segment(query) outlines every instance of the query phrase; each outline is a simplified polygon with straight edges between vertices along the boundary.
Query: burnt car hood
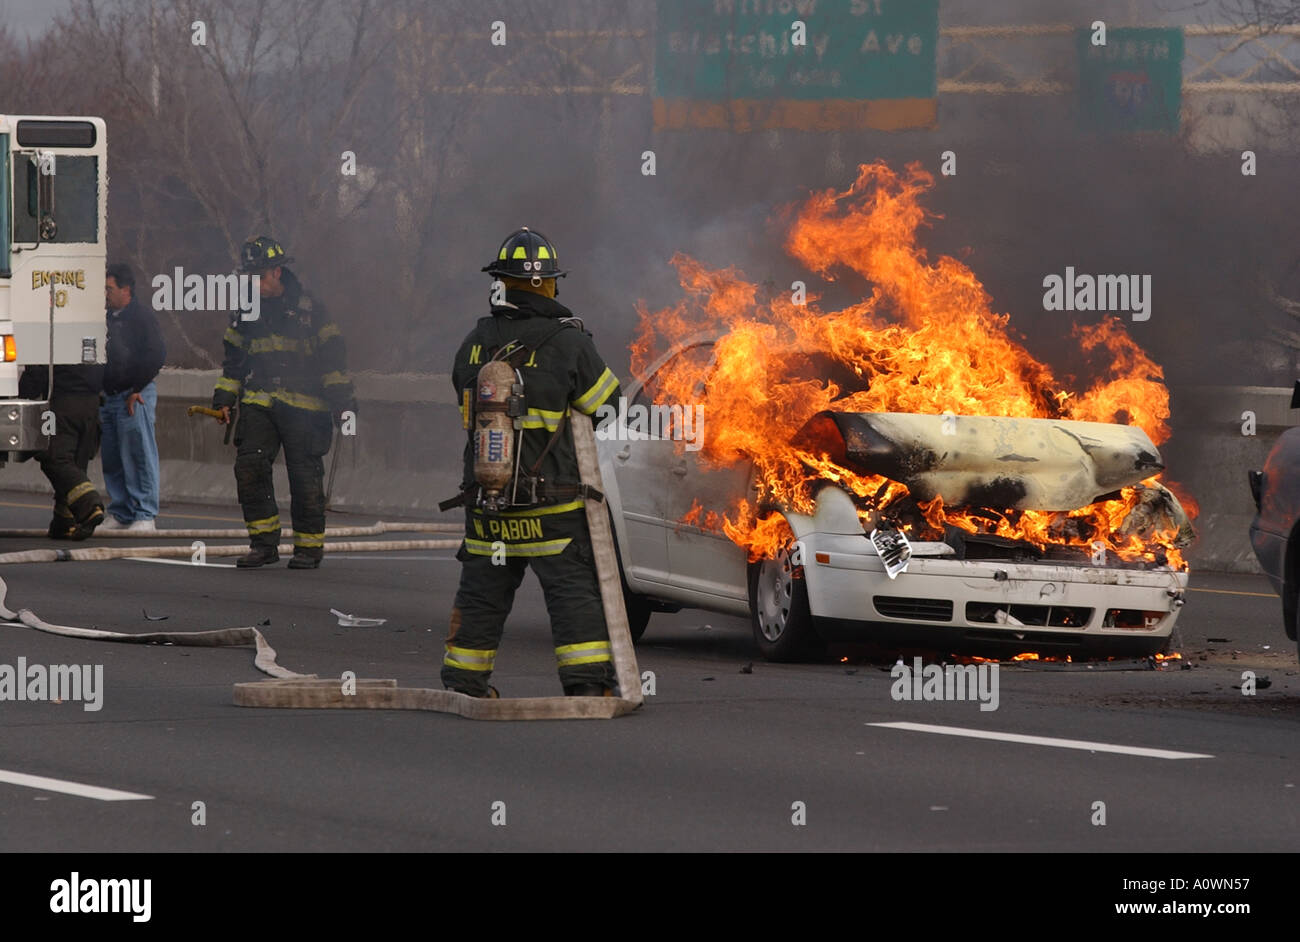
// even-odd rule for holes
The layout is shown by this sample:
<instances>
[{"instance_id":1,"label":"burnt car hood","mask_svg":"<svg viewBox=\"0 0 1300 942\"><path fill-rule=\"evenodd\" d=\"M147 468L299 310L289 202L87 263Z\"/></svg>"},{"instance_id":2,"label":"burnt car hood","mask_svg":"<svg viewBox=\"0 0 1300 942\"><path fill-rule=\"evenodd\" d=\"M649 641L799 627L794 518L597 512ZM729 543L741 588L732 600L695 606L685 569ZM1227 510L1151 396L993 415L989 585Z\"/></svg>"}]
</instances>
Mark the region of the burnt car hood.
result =
<instances>
[{"instance_id":1,"label":"burnt car hood","mask_svg":"<svg viewBox=\"0 0 1300 942\"><path fill-rule=\"evenodd\" d=\"M1067 511L1081 508L1164 469L1159 452L1144 431L1134 426L1066 420L986 416L956 416L901 413L858 413L826 411L815 414L796 435L793 444L811 453L828 456L839 465L863 473L881 475L904 484L918 501L942 497L946 505L1049 511Z\"/></svg>"}]
</instances>

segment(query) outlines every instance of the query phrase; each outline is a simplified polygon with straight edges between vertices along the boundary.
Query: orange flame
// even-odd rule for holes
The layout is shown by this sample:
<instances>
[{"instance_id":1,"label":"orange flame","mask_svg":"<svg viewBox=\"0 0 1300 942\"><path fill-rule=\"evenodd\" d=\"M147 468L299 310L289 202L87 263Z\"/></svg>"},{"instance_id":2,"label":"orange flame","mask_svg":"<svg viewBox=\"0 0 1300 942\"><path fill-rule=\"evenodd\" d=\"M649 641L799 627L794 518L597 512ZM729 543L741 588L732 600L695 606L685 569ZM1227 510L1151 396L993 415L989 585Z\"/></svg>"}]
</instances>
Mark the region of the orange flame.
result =
<instances>
[{"instance_id":1,"label":"orange flame","mask_svg":"<svg viewBox=\"0 0 1300 942\"><path fill-rule=\"evenodd\" d=\"M735 269L711 270L680 252L672 258L686 296L674 307L651 314L642 304L639 332L632 348L632 371L642 376L654 359L687 337L704 333L720 337L712 349L698 348L672 360L657 375L656 402L704 404L710 425L696 458L714 466L753 460L762 500L743 500L711 517L697 504L682 522L720 528L754 558L774 553L788 532L770 506L811 513L814 481L830 480L882 509L908 496L906 485L875 475L863 475L790 445L788 437L818 411L943 413L1071 419L1137 425L1158 445L1168 438L1169 398L1161 370L1112 317L1072 332L1097 373L1085 390L1071 389L1022 345L1006 314L993 313L990 297L969 267L947 255L932 261L916 240L919 228L935 217L919 201L935 180L916 163L899 173L879 162L863 166L848 190L817 192L792 210L784 248L808 269L831 282L847 270L870 284L870 295L839 310L823 310L811 294L802 305L783 292L770 297ZM945 524L1033 543L1089 547L1097 540L1119 557L1183 564L1171 531L1142 537L1116 533L1139 501L1139 487L1126 487L1119 498L1068 512L1008 511L992 515L945 507L941 498L917 505L930 538L940 539Z\"/></svg>"}]
</instances>

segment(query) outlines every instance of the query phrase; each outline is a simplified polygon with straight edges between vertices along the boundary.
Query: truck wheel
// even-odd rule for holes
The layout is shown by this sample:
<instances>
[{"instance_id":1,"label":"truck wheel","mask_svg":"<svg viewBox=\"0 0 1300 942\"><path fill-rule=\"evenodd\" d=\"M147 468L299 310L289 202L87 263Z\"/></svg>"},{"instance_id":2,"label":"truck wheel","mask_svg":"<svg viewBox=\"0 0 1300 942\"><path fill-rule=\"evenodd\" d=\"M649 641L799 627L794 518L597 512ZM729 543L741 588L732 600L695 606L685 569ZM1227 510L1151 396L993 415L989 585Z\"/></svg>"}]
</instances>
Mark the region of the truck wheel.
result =
<instances>
[{"instance_id":1,"label":"truck wheel","mask_svg":"<svg viewBox=\"0 0 1300 942\"><path fill-rule=\"evenodd\" d=\"M763 657L773 662L795 662L824 654L825 646L815 629L811 618L803 566L792 566L791 559L793 544L793 540L781 548L776 558L764 559L749 565L749 595L752 626L756 643Z\"/></svg>"}]
</instances>

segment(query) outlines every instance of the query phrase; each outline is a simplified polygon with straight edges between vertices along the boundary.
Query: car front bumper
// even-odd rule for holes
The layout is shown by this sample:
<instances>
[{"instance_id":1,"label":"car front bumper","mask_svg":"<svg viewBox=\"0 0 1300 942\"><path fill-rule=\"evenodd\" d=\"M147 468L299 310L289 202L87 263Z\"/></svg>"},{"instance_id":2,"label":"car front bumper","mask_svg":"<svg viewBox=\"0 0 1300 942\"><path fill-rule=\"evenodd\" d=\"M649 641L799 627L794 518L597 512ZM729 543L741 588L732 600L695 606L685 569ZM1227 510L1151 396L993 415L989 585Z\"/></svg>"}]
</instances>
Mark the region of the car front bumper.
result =
<instances>
[{"instance_id":1,"label":"car front bumper","mask_svg":"<svg viewBox=\"0 0 1300 942\"><path fill-rule=\"evenodd\" d=\"M1189 576L1166 568L1148 570L1101 566L969 560L913 555L906 570L891 581L869 541L862 536L813 532L801 535L810 609L820 633L827 639L933 646L956 652L966 648L1017 653L1030 650L1060 654L1138 656L1165 650L1184 598Z\"/></svg>"}]
</instances>

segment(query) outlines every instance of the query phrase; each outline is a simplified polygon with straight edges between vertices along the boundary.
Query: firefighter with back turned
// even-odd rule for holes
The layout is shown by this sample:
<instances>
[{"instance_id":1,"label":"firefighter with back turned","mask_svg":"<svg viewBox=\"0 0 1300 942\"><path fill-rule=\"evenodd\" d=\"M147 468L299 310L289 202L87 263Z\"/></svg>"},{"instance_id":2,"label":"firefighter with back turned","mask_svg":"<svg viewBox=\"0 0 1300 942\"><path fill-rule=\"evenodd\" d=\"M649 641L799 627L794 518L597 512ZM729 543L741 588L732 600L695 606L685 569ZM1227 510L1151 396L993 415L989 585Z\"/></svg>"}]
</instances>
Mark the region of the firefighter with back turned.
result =
<instances>
[{"instance_id":1,"label":"firefighter with back turned","mask_svg":"<svg viewBox=\"0 0 1300 942\"><path fill-rule=\"evenodd\" d=\"M593 421L597 409L619 391L619 381L600 356L580 320L555 299L560 271L555 248L542 233L522 227L506 238L493 261L482 269L494 277L491 313L477 322L456 353L452 378L469 438L465 449L463 492L441 507L465 506L466 536L457 556L463 567L451 617L441 676L445 687L476 697L497 697L489 682L505 622L526 569L530 565L541 583L551 623L558 674L566 696L612 696L616 681L583 500L601 496L581 482L569 421Z\"/></svg>"}]
</instances>

